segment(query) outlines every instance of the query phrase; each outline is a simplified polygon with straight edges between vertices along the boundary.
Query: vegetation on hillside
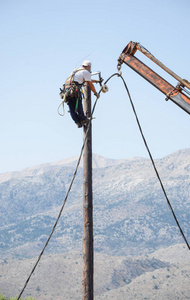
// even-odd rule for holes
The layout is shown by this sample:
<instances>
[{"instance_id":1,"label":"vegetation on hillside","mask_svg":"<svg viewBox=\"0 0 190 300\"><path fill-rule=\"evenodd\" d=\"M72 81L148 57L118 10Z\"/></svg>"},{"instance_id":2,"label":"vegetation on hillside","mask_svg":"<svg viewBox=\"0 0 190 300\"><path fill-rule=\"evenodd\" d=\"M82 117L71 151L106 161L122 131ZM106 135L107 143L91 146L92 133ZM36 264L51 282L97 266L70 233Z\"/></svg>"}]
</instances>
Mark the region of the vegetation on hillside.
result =
<instances>
[{"instance_id":1,"label":"vegetation on hillside","mask_svg":"<svg viewBox=\"0 0 190 300\"><path fill-rule=\"evenodd\" d=\"M5 296L1 294L0 295L0 300L17 300L17 297L12 298L8 298ZM24 299L20 298L22 300L35 300L35 299L31 297L28 297Z\"/></svg>"}]
</instances>

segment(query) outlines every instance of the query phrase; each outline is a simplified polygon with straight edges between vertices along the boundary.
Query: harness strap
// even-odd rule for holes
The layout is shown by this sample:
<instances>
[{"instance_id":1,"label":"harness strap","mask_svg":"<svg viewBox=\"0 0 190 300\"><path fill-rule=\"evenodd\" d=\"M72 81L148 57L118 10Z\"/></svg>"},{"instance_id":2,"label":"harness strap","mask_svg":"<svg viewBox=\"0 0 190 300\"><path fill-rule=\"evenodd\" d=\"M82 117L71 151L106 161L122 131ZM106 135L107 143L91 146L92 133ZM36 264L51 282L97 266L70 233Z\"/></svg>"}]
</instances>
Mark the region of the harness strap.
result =
<instances>
[{"instance_id":1,"label":"harness strap","mask_svg":"<svg viewBox=\"0 0 190 300\"><path fill-rule=\"evenodd\" d=\"M78 110L78 106L79 100L78 97L76 101L75 111L77 114Z\"/></svg>"},{"instance_id":2,"label":"harness strap","mask_svg":"<svg viewBox=\"0 0 190 300\"><path fill-rule=\"evenodd\" d=\"M73 79L75 74L79 71L84 70L84 68L77 68L79 69L75 69L68 78L67 78L65 83L68 82L70 82L70 84L75 81L73 80L75 79ZM83 81L82 85L84 83ZM74 82L77 83L79 82Z\"/></svg>"}]
</instances>

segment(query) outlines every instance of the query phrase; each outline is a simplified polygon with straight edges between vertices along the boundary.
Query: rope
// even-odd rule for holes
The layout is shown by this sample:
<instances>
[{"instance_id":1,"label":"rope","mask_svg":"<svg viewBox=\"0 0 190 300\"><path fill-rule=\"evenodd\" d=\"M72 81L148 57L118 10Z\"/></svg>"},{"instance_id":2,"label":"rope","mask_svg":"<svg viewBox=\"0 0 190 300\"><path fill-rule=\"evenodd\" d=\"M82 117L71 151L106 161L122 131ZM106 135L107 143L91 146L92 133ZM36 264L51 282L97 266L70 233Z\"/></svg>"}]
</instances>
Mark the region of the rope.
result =
<instances>
[{"instance_id":1,"label":"rope","mask_svg":"<svg viewBox=\"0 0 190 300\"><path fill-rule=\"evenodd\" d=\"M55 223L49 236L37 260L26 282L17 299L18 300L20 299L28 283L38 264L50 240L54 232L56 227L66 203L68 196L70 192L77 173L78 167L79 167L85 145L87 138L87 134L89 130L91 123L94 111L97 104L98 97L97 96L92 110L90 119L87 127L85 136L81 150L79 157L73 176L69 187L66 195L59 213ZM152 156L143 133L136 111L126 83L121 74L117 73L115 73L109 77L105 82L104 84L106 84L112 77L117 76L121 78L127 91L133 111L140 131L143 140L153 166L156 174L159 181L164 194L171 211L183 238L186 243L189 250L190 250L190 247L186 238L181 228L173 209L169 200L162 182L156 167ZM98 94L102 93L101 92L101 88L99 92Z\"/></svg>"},{"instance_id":2,"label":"rope","mask_svg":"<svg viewBox=\"0 0 190 300\"><path fill-rule=\"evenodd\" d=\"M63 100L57 109L57 111L60 116L64 116L65 115L64 106L64 102ZM63 112L61 115L60 111L60 107L63 106Z\"/></svg>"},{"instance_id":3,"label":"rope","mask_svg":"<svg viewBox=\"0 0 190 300\"><path fill-rule=\"evenodd\" d=\"M64 96L63 96L61 104L58 106L57 111L60 116L64 116L65 115L64 104L66 99L66 95L64 93ZM62 105L63 109L63 113L61 115L60 111L60 108Z\"/></svg>"}]
</instances>

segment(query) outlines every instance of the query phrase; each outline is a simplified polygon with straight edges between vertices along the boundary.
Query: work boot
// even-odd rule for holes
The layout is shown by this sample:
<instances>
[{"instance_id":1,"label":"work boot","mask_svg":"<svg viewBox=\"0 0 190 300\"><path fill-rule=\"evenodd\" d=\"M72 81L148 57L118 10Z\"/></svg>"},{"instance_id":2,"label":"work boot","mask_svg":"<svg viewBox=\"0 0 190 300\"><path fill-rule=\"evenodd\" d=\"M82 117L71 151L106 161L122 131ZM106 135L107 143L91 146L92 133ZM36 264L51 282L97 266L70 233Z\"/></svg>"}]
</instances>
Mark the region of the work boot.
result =
<instances>
[{"instance_id":1,"label":"work boot","mask_svg":"<svg viewBox=\"0 0 190 300\"><path fill-rule=\"evenodd\" d=\"M83 120L82 120L81 124L82 122L82 125L88 125L88 124L90 120L87 118Z\"/></svg>"}]
</instances>

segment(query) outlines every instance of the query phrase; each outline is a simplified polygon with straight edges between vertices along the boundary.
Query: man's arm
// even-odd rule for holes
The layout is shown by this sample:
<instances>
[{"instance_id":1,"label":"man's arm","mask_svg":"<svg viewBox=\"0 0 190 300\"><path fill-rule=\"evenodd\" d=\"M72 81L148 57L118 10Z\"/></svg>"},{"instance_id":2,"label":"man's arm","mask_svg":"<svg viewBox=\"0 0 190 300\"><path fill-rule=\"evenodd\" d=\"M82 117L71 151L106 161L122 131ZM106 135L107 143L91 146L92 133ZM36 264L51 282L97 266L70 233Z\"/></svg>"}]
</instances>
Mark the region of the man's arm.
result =
<instances>
[{"instance_id":1,"label":"man's arm","mask_svg":"<svg viewBox=\"0 0 190 300\"><path fill-rule=\"evenodd\" d=\"M97 93L93 83L91 82L93 81L87 81L88 84L91 90L94 94L95 95L97 95Z\"/></svg>"}]
</instances>

